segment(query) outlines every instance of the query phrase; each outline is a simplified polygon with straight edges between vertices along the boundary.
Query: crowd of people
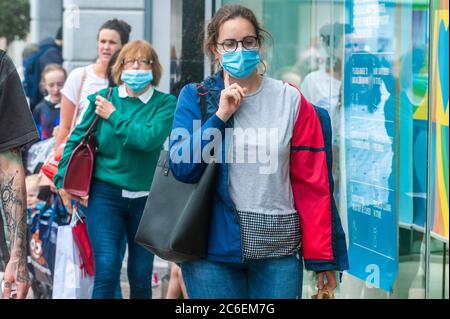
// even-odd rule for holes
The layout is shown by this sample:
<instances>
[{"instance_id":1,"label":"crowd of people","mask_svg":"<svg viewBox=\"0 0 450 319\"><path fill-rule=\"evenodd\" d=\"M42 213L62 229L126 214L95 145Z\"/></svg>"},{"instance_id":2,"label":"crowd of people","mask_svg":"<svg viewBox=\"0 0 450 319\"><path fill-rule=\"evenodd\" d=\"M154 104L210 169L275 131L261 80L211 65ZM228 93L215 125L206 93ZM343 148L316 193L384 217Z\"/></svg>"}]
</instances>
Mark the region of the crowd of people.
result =
<instances>
[{"instance_id":1,"label":"crowd of people","mask_svg":"<svg viewBox=\"0 0 450 319\"><path fill-rule=\"evenodd\" d=\"M97 38L97 59L93 64L75 69L68 75L61 64L61 36L40 46L32 58L38 61L40 78L38 84L42 98L29 94L27 102L20 80L9 57L2 51L0 58L0 192L11 249L5 248L6 238L0 224L1 259L7 260L4 265L4 298L10 298L13 285L17 290L17 298L26 298L29 284L26 256L26 174L20 148L53 138L50 148L55 151L64 147L57 171L52 181L42 177L35 195L49 189L60 198L69 213L76 211L86 219L87 228L94 255L95 273L92 298L99 299L121 298L120 275L126 248L128 252L127 266L131 298L152 299L152 278L154 255L134 241L152 183L161 149L170 135L169 154L177 154L187 150L192 157L204 151L193 146L196 135L209 129L242 131L250 128L270 130L276 128L278 133L266 140L258 139L257 148L272 150L277 162L276 171L261 175L262 163L240 163L241 151L248 159L252 146L250 140L235 138L231 141L219 140L225 160L220 163L217 177L206 258L189 262L173 263L167 298L291 298L302 298L303 268L317 273L317 287L321 290L326 287L331 294L337 283L336 272L349 269L345 238L333 198L333 176L330 165L331 149L325 145L330 138L331 128L323 129L330 121L327 112L318 110L308 101L315 98L314 93L307 97L296 87L267 76L261 71L263 47L268 36L251 10L239 5L227 5L218 10L208 26L204 50L218 71L200 83L206 92L207 118L202 119L196 85L187 84L176 97L156 89L164 72L155 48L145 40L130 41L131 26L123 20L109 20L100 27ZM96 123L97 152L89 196L76 198L64 190L64 178L71 155L90 129L92 123ZM204 162L178 162L170 160L170 168L177 180L186 183L197 183L205 168ZM177 137L170 133L180 129L190 133L188 138ZM273 142L275 138L276 150L265 147ZM41 174L38 166L30 174ZM201 121L200 129L195 127L195 121Z\"/></svg>"}]
</instances>

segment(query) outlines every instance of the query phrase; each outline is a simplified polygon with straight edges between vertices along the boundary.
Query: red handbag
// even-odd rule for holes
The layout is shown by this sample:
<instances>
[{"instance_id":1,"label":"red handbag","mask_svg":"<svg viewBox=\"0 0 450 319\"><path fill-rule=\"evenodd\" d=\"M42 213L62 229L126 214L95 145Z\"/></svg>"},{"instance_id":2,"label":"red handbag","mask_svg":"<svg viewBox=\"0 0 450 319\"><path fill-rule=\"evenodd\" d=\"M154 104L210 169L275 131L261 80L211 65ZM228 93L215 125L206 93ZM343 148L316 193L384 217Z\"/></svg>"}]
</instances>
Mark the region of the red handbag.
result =
<instances>
[{"instance_id":1,"label":"red handbag","mask_svg":"<svg viewBox=\"0 0 450 319\"><path fill-rule=\"evenodd\" d=\"M45 162L41 168L42 173L46 176L53 182L53 179L56 174L58 170L59 161L61 160L66 142L67 142L67 138L55 151L51 152Z\"/></svg>"},{"instance_id":2,"label":"red handbag","mask_svg":"<svg viewBox=\"0 0 450 319\"><path fill-rule=\"evenodd\" d=\"M82 267L86 272L89 276L93 277L95 274L95 269L94 256L91 243L88 235L86 225L84 219L78 219L76 223L72 228L72 232L74 240L79 250L82 263Z\"/></svg>"},{"instance_id":3,"label":"red handbag","mask_svg":"<svg viewBox=\"0 0 450 319\"><path fill-rule=\"evenodd\" d=\"M83 139L77 147L73 151L68 163L63 182L63 187L65 191L71 195L78 197L85 197L89 195L91 181L94 165L95 155L98 145L94 130L100 117L96 116ZM112 92L112 88L110 88L107 98L109 100Z\"/></svg>"},{"instance_id":4,"label":"red handbag","mask_svg":"<svg viewBox=\"0 0 450 319\"><path fill-rule=\"evenodd\" d=\"M90 186L94 164L95 157L95 153L97 149L97 143L93 129L98 121L98 117L97 115L80 144L75 148L69 160L63 182L63 189L69 194L78 197L85 197L89 195Z\"/></svg>"}]
</instances>

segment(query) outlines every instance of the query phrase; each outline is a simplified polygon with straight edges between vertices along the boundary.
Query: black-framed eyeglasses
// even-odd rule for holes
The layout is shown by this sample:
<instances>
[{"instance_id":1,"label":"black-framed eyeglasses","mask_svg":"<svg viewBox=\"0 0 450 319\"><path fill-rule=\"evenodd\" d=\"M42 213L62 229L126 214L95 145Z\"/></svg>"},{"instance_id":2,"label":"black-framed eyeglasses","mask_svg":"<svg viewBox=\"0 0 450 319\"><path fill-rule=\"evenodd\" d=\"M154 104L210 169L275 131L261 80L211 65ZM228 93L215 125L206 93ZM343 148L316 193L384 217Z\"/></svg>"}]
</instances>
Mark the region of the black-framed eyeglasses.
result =
<instances>
[{"instance_id":1,"label":"black-framed eyeglasses","mask_svg":"<svg viewBox=\"0 0 450 319\"><path fill-rule=\"evenodd\" d=\"M153 62L152 60L143 58L131 59L131 58L129 59L125 59L122 61L122 65L123 64L130 67L131 66L133 66L137 61L139 66L144 65L150 66Z\"/></svg>"},{"instance_id":2,"label":"black-framed eyeglasses","mask_svg":"<svg viewBox=\"0 0 450 319\"><path fill-rule=\"evenodd\" d=\"M217 45L221 46L224 52L233 52L237 50L239 42L240 43L242 43L242 47L248 50L252 50L257 48L259 47L258 38L255 36L246 36L240 41L235 40L237 39L226 39L221 43L217 43Z\"/></svg>"}]
</instances>

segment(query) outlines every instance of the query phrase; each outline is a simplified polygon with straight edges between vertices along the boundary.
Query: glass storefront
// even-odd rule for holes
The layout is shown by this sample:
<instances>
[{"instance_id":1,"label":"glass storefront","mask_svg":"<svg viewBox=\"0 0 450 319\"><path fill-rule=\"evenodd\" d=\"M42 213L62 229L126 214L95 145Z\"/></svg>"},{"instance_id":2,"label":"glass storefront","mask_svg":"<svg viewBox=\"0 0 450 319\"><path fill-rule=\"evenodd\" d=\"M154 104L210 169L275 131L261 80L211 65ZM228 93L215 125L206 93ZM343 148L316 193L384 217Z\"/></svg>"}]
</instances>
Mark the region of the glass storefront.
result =
<instances>
[{"instance_id":1,"label":"glass storefront","mask_svg":"<svg viewBox=\"0 0 450 319\"><path fill-rule=\"evenodd\" d=\"M198 81L211 72L201 49L201 31L215 10L226 4L242 4L252 9L273 38L263 52L267 75L296 84L310 102L329 111L333 127L333 173L335 180L335 195L347 237L351 270L344 273L339 289L338 298L449 298L448 240L449 236L448 183L449 129L448 100L448 2L443 0L208 0L172 1L171 38L171 91L176 94L185 82ZM314 275L308 271L305 275L303 298L309 298L316 292Z\"/></svg>"}]
</instances>

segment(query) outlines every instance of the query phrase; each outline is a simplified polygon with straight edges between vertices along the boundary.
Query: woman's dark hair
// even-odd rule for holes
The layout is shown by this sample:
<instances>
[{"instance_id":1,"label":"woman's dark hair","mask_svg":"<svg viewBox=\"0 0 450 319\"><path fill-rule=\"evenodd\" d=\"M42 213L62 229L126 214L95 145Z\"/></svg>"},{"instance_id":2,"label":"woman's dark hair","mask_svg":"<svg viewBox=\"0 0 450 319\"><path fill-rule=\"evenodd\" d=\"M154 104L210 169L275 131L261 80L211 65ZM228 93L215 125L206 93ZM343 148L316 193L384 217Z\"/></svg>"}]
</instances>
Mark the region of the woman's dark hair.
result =
<instances>
[{"instance_id":1,"label":"woman's dark hair","mask_svg":"<svg viewBox=\"0 0 450 319\"><path fill-rule=\"evenodd\" d=\"M204 48L206 55L208 55L213 62L216 63L215 51L214 49L217 44L219 36L219 31L221 26L226 22L233 19L238 18L242 18L248 20L253 26L255 30L256 35L258 39L258 44L261 48L267 37L271 39L271 35L267 31L262 28L255 15L252 10L240 5L225 5L218 10L208 25L207 30L207 37L205 41Z\"/></svg>"},{"instance_id":2,"label":"woman's dark hair","mask_svg":"<svg viewBox=\"0 0 450 319\"><path fill-rule=\"evenodd\" d=\"M108 87L113 87L117 85L117 84L114 80L112 69L117 60L118 57L120 53L121 49L120 49L114 53L111 58L108 64L107 70L106 72L106 76L108 80Z\"/></svg>"},{"instance_id":3,"label":"woman's dark hair","mask_svg":"<svg viewBox=\"0 0 450 319\"><path fill-rule=\"evenodd\" d=\"M63 40L63 28L61 27L59 27L57 31L55 39L58 40Z\"/></svg>"},{"instance_id":4,"label":"woman's dark hair","mask_svg":"<svg viewBox=\"0 0 450 319\"><path fill-rule=\"evenodd\" d=\"M106 21L100 28L98 33L105 29L113 30L119 33L121 41L122 46L123 46L129 42L130 34L132 30L132 28L128 23L123 20L119 20L115 18L114 19Z\"/></svg>"}]
</instances>

